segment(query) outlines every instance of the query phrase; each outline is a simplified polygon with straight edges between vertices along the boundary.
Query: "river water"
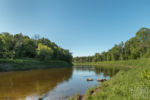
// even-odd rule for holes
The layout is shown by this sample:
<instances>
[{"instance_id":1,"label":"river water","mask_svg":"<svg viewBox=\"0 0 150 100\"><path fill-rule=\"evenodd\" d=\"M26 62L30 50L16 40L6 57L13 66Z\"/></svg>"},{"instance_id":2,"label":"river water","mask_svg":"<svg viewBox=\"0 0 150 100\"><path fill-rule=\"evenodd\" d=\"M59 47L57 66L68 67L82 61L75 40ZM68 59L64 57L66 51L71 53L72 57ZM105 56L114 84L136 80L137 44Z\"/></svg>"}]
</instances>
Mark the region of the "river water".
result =
<instances>
[{"instance_id":1,"label":"river water","mask_svg":"<svg viewBox=\"0 0 150 100\"><path fill-rule=\"evenodd\" d=\"M82 94L84 94L88 88L95 86L102 83L96 81L96 79L101 78L107 79L107 80L117 73L120 70L114 69L107 69L99 67L87 66L75 66L72 68L56 68L44 69L36 70L22 71L4 72L0 72L0 100L39 100L39 98L43 98L40 100L66 100L71 96L73 96L77 94L77 93ZM85 80L88 78L93 78L93 81L89 81Z\"/></svg>"}]
</instances>

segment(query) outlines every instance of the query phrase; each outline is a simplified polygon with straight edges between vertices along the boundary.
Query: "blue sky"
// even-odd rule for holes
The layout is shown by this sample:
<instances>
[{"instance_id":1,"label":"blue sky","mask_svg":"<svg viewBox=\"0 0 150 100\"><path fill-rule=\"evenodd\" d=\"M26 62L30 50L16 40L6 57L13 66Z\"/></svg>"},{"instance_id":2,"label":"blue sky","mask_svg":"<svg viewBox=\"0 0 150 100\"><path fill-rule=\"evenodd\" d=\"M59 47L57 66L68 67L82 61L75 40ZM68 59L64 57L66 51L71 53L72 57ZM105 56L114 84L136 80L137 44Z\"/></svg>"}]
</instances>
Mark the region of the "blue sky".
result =
<instances>
[{"instance_id":1,"label":"blue sky","mask_svg":"<svg viewBox=\"0 0 150 100\"><path fill-rule=\"evenodd\" d=\"M22 32L23 34L28 35L32 37L36 34L40 35L40 37L45 37L56 43L63 48L69 49L73 54L73 56L85 56L92 55L97 52L107 51L109 49L115 44L122 42L120 41L125 41L134 36L136 32L142 27L150 28L150 0L0 0L0 32L9 32L13 34Z\"/></svg>"}]
</instances>

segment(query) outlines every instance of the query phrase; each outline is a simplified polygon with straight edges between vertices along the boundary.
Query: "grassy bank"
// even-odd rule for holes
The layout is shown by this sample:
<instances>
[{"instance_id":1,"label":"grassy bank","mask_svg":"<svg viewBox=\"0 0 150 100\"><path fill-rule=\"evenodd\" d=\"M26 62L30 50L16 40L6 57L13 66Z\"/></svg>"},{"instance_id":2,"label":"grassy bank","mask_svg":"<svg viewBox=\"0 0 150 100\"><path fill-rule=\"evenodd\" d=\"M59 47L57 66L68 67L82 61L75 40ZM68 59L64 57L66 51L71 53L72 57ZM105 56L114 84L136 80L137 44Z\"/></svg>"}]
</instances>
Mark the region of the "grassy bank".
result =
<instances>
[{"instance_id":1,"label":"grassy bank","mask_svg":"<svg viewBox=\"0 0 150 100\"><path fill-rule=\"evenodd\" d=\"M107 67L112 67L110 68L115 67L122 67L131 68L135 66L135 64L136 64L142 59L137 59L139 60L132 60L124 61L126 60L118 61L109 61L97 62L93 62L79 63L72 63L76 66L87 66L85 65L93 66L97 66L104 67L102 66Z\"/></svg>"},{"instance_id":2,"label":"grassy bank","mask_svg":"<svg viewBox=\"0 0 150 100\"><path fill-rule=\"evenodd\" d=\"M63 61L59 61L57 60L58 61L53 61L45 62L34 59L28 58L24 58L22 59L12 59L14 60L10 59L0 59L0 71L9 71L20 70L24 70L37 69L41 69L55 67L69 67L73 65Z\"/></svg>"},{"instance_id":3,"label":"grassy bank","mask_svg":"<svg viewBox=\"0 0 150 100\"><path fill-rule=\"evenodd\" d=\"M140 59L138 60L120 61L113 62L109 62L93 63L89 63L87 64L94 65L113 65L112 67L116 66L125 67L129 67L130 65L131 69L127 71L125 71L122 70L115 76L109 80L94 88L88 90L84 97L80 97L81 99L79 100L149 100L150 98L150 63L150 59ZM85 63L81 65L86 65Z\"/></svg>"}]
</instances>

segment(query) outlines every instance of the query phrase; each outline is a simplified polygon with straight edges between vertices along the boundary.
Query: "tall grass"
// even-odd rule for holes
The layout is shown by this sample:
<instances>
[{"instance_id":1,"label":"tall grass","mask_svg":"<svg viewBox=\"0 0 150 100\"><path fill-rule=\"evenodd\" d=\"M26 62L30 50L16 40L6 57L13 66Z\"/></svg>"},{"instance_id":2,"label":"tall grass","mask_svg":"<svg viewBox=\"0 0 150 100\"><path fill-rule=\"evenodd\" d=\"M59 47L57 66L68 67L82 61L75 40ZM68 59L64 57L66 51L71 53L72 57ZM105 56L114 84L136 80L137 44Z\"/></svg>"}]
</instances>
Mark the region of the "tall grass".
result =
<instances>
[{"instance_id":1,"label":"tall grass","mask_svg":"<svg viewBox=\"0 0 150 100\"><path fill-rule=\"evenodd\" d=\"M114 62L104 62L104 64L106 64L108 63L117 65L120 64L124 66L133 66L130 70L126 71L121 71L115 76L109 80L100 85L99 87L101 87L99 92L98 92L94 95L88 95L88 93L87 92L88 97L87 100L150 100L150 59L139 59L137 60L122 61Z\"/></svg>"},{"instance_id":2,"label":"tall grass","mask_svg":"<svg viewBox=\"0 0 150 100\"><path fill-rule=\"evenodd\" d=\"M125 68L129 69L127 68L132 68L137 64L138 64L139 61L141 61L141 59L136 59L138 60L131 60L123 61L125 60L119 61L109 61L97 62L93 62L79 63L73 63L75 67L78 66L86 66L84 67L88 66L92 66L90 67L95 66L96 66L108 68L112 68L125 69L123 68L127 69Z\"/></svg>"}]
</instances>

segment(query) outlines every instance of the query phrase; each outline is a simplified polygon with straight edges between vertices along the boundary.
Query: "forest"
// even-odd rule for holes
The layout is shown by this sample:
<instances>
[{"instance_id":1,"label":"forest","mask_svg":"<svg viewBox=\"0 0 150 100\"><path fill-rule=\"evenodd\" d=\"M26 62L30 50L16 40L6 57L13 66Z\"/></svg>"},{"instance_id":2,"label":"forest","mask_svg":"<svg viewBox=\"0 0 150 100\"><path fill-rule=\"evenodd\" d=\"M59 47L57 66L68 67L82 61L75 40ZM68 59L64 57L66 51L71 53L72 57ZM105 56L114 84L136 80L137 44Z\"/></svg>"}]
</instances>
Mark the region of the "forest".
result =
<instances>
[{"instance_id":1,"label":"forest","mask_svg":"<svg viewBox=\"0 0 150 100\"><path fill-rule=\"evenodd\" d=\"M124 44L124 42L122 42L119 44L114 45L111 49L106 52L107 51L105 51L101 53L95 53L95 55L91 56L78 57L74 57L73 60L73 62L77 63L92 62L110 61L125 60L135 59L142 58L146 58L150 57L150 29L146 28L141 28L137 33L136 31L136 36L131 38L132 39L127 40Z\"/></svg>"},{"instance_id":2,"label":"forest","mask_svg":"<svg viewBox=\"0 0 150 100\"><path fill-rule=\"evenodd\" d=\"M53 42L52 42L48 39L43 37L41 38L40 39L38 35L33 36L35 37L33 38L29 38L31 37L21 34L23 33L16 34L14 35L7 32L4 32L0 34L0 59L15 59L30 58L37 59L37 60L46 62L54 60L64 61L68 63L72 63L72 54L68 51L70 50L64 49L62 48L57 45Z\"/></svg>"}]
</instances>

